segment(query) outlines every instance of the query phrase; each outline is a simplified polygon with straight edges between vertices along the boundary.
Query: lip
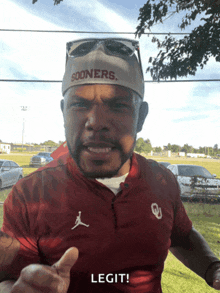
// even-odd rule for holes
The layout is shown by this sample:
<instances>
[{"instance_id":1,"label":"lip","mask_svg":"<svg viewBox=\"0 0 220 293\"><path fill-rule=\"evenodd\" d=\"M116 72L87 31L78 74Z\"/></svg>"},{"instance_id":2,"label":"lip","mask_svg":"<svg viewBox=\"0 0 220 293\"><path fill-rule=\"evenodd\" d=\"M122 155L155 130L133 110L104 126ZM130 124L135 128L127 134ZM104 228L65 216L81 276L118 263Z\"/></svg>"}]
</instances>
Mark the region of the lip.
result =
<instances>
[{"instance_id":1,"label":"lip","mask_svg":"<svg viewBox=\"0 0 220 293\"><path fill-rule=\"evenodd\" d=\"M102 141L89 141L85 143L83 143L83 144L84 147L89 148L87 147L102 148L112 148L116 147L111 143Z\"/></svg>"},{"instance_id":2,"label":"lip","mask_svg":"<svg viewBox=\"0 0 220 293\"><path fill-rule=\"evenodd\" d=\"M84 146L83 152L86 157L92 160L105 160L109 159L112 154L116 149L117 148L113 148L108 144L109 145L105 144L106 145L89 144L88 146ZM99 153L98 149L101 149Z\"/></svg>"}]
</instances>

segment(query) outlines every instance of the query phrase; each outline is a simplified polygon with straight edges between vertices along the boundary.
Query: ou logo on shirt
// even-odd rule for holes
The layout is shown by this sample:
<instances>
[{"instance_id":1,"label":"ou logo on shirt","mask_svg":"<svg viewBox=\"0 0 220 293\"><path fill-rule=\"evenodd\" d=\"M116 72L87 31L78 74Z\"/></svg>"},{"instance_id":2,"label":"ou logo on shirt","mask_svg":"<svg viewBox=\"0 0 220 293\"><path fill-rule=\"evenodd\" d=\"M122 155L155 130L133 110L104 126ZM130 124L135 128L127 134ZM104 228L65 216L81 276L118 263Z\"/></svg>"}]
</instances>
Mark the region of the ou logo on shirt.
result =
<instances>
[{"instance_id":1,"label":"ou logo on shirt","mask_svg":"<svg viewBox=\"0 0 220 293\"><path fill-rule=\"evenodd\" d=\"M151 208L152 212L155 216L157 219L161 219L162 217L162 212L161 208L158 207L157 203L152 203Z\"/></svg>"}]
</instances>

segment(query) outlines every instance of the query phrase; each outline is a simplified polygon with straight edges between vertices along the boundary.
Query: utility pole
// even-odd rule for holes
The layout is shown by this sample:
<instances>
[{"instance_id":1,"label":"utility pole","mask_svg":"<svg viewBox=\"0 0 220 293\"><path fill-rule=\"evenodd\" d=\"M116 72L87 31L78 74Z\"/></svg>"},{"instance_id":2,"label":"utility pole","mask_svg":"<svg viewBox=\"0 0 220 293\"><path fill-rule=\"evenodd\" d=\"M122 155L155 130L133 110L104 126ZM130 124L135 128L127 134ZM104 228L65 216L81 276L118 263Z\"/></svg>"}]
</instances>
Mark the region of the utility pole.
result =
<instances>
[{"instance_id":1,"label":"utility pole","mask_svg":"<svg viewBox=\"0 0 220 293\"><path fill-rule=\"evenodd\" d=\"M23 116L23 121L22 136L22 153L23 151L23 147L24 139L24 135L25 123L25 119ZM21 106L21 111L27 111L27 106Z\"/></svg>"}]
</instances>

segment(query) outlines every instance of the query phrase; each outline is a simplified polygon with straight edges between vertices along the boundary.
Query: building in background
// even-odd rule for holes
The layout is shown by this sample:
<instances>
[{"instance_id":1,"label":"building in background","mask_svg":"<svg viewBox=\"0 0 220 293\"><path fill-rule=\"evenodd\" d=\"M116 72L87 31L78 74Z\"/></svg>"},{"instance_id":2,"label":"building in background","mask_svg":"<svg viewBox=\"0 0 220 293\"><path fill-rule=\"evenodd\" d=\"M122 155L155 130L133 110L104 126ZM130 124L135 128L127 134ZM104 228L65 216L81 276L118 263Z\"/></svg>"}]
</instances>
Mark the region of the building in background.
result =
<instances>
[{"instance_id":1,"label":"building in background","mask_svg":"<svg viewBox=\"0 0 220 293\"><path fill-rule=\"evenodd\" d=\"M0 146L0 153L5 153L9 154L11 151L11 144L7 143L2 143L1 141Z\"/></svg>"},{"instance_id":2,"label":"building in background","mask_svg":"<svg viewBox=\"0 0 220 293\"><path fill-rule=\"evenodd\" d=\"M11 143L11 151L18 152L22 152L20 151L27 152L52 152L56 150L57 148L58 147L47 146L49 145L44 145L36 146L32 144L15 144Z\"/></svg>"},{"instance_id":3,"label":"building in background","mask_svg":"<svg viewBox=\"0 0 220 293\"><path fill-rule=\"evenodd\" d=\"M205 154L197 153L187 153L187 157L196 158L202 157L200 158L204 157L203 158L207 156Z\"/></svg>"}]
</instances>

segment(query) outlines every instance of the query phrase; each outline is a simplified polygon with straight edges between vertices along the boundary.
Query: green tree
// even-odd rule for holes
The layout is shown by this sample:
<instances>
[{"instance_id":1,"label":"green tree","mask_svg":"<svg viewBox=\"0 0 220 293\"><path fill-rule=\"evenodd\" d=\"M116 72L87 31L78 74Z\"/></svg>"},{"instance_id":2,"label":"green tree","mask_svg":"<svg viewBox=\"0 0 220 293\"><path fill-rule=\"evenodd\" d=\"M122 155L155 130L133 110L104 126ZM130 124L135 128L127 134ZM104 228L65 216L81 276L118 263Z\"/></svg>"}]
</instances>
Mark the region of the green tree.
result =
<instances>
[{"instance_id":1,"label":"green tree","mask_svg":"<svg viewBox=\"0 0 220 293\"><path fill-rule=\"evenodd\" d=\"M178 145L175 144L171 146L171 151L175 153L178 153L180 151L181 147Z\"/></svg>"},{"instance_id":2,"label":"green tree","mask_svg":"<svg viewBox=\"0 0 220 293\"><path fill-rule=\"evenodd\" d=\"M51 140L47 140L49 141L45 141L45 142L40 145L43 145L53 147L57 147L58 145L58 144Z\"/></svg>"},{"instance_id":3,"label":"green tree","mask_svg":"<svg viewBox=\"0 0 220 293\"><path fill-rule=\"evenodd\" d=\"M147 139L143 141L146 143L147 144L151 144L150 139Z\"/></svg>"},{"instance_id":4,"label":"green tree","mask_svg":"<svg viewBox=\"0 0 220 293\"><path fill-rule=\"evenodd\" d=\"M147 143L146 144L143 138L139 138L136 142L136 145L134 150L139 153L149 153L152 149L152 148L151 144Z\"/></svg>"},{"instance_id":5,"label":"green tree","mask_svg":"<svg viewBox=\"0 0 220 293\"><path fill-rule=\"evenodd\" d=\"M213 148L215 154L219 153L218 152L218 144L215 144Z\"/></svg>"},{"instance_id":6,"label":"green tree","mask_svg":"<svg viewBox=\"0 0 220 293\"><path fill-rule=\"evenodd\" d=\"M151 65L147 68L147 72L150 72L153 80L157 80L171 78L169 79L190 75L194 75L198 67L203 68L212 56L219 62L220 60L220 37L220 0L191 0L187 1L181 0L148 0L146 4L140 9L140 13L138 19L140 22L136 29L136 35L141 36L146 30L150 31L153 26L158 23L163 23L166 19L179 13L184 12L184 16L178 25L182 31L194 21L200 19L200 24L196 27L195 27L189 35L185 36L181 39L177 39L169 35L162 40L155 37L152 38L152 42L156 43L159 51L156 57L150 57L149 62Z\"/></svg>"},{"instance_id":7,"label":"green tree","mask_svg":"<svg viewBox=\"0 0 220 293\"><path fill-rule=\"evenodd\" d=\"M213 156L215 152L214 151L212 147L209 147L209 155L212 156Z\"/></svg>"},{"instance_id":8,"label":"green tree","mask_svg":"<svg viewBox=\"0 0 220 293\"><path fill-rule=\"evenodd\" d=\"M199 147L199 149L198 153L204 153L205 155L205 147Z\"/></svg>"},{"instance_id":9,"label":"green tree","mask_svg":"<svg viewBox=\"0 0 220 293\"><path fill-rule=\"evenodd\" d=\"M59 146L65 142L63 141L59 141L58 144Z\"/></svg>"},{"instance_id":10,"label":"green tree","mask_svg":"<svg viewBox=\"0 0 220 293\"><path fill-rule=\"evenodd\" d=\"M159 152L158 153L162 151L162 148L160 147L155 147L155 152Z\"/></svg>"},{"instance_id":11,"label":"green tree","mask_svg":"<svg viewBox=\"0 0 220 293\"><path fill-rule=\"evenodd\" d=\"M181 151L187 153L192 153L193 151L193 147L188 145L189 144L184 144L183 149L182 147Z\"/></svg>"},{"instance_id":12,"label":"green tree","mask_svg":"<svg viewBox=\"0 0 220 293\"><path fill-rule=\"evenodd\" d=\"M167 150L171 150L171 145L172 144L168 143L167 148Z\"/></svg>"},{"instance_id":13,"label":"green tree","mask_svg":"<svg viewBox=\"0 0 220 293\"><path fill-rule=\"evenodd\" d=\"M149 152L148 153L153 149L151 144L150 139L147 139L143 141L147 144L147 147L144 147L148 150L145 152Z\"/></svg>"}]
</instances>

